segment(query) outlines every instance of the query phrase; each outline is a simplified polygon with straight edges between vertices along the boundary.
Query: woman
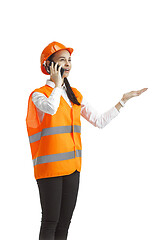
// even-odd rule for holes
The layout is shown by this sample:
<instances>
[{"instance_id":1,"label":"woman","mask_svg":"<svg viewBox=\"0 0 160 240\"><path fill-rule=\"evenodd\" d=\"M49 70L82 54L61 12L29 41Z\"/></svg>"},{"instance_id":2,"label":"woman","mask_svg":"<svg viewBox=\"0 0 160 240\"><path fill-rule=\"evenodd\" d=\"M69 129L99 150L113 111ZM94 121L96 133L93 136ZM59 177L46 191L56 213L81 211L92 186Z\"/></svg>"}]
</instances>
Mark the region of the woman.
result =
<instances>
[{"instance_id":1,"label":"woman","mask_svg":"<svg viewBox=\"0 0 160 240\"><path fill-rule=\"evenodd\" d=\"M66 48L63 44L56 42L52 42L44 49L41 55L41 69L43 73L50 76L45 85L36 89L30 94L28 102L28 108L26 120L27 128L30 144L34 169L34 175L38 185L42 212L41 226L39 236L39 240L66 240L72 216L76 203L79 185L79 181L81 168L82 149L81 138L81 125L80 114L94 126L99 128L103 128L114 118L118 115L121 107L131 98L139 95L148 89L146 88L137 91L133 91L124 94L121 100L107 112L100 114L91 106L77 89L70 86L67 78L71 69L71 60L72 48ZM64 73L60 72L64 69Z\"/></svg>"}]
</instances>

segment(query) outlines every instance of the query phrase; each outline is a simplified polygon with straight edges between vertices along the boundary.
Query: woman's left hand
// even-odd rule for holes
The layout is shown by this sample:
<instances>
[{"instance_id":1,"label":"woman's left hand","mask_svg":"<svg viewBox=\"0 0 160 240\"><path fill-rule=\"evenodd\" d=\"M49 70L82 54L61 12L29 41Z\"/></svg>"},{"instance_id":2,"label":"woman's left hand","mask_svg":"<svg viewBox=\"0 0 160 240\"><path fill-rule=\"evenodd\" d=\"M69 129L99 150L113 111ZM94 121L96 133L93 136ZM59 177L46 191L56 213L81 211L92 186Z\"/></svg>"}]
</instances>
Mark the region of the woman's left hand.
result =
<instances>
[{"instance_id":1,"label":"woman's left hand","mask_svg":"<svg viewBox=\"0 0 160 240\"><path fill-rule=\"evenodd\" d=\"M148 89L149 88L143 88L143 89L135 91L133 91L123 94L122 100L124 103L130 99L130 98L135 97L140 95Z\"/></svg>"}]
</instances>

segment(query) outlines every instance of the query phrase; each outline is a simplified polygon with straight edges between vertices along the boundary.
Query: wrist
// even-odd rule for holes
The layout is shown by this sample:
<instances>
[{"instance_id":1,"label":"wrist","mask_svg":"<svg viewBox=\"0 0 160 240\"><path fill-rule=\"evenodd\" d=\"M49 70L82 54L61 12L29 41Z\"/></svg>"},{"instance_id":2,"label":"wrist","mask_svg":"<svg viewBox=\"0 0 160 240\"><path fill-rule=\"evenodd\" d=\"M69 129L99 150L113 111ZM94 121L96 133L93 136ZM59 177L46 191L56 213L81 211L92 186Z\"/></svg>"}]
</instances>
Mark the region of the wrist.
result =
<instances>
[{"instance_id":1,"label":"wrist","mask_svg":"<svg viewBox=\"0 0 160 240\"><path fill-rule=\"evenodd\" d=\"M122 97L121 101L125 102L124 103L124 105L127 101L128 100Z\"/></svg>"}]
</instances>

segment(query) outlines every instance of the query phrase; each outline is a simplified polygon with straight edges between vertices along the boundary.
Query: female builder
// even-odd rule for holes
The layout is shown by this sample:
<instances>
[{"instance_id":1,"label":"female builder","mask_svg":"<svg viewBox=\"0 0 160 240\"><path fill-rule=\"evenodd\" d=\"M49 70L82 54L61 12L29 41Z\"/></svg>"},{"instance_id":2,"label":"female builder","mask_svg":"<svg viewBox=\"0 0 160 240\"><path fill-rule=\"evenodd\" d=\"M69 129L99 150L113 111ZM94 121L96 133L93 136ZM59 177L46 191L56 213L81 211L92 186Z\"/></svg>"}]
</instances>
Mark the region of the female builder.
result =
<instances>
[{"instance_id":1,"label":"female builder","mask_svg":"<svg viewBox=\"0 0 160 240\"><path fill-rule=\"evenodd\" d=\"M67 240L68 231L74 209L76 204L81 167L82 148L81 139L81 126L80 115L96 127L103 128L115 117L119 114L119 110L130 98L141 95L147 88L142 89L138 91L133 91L124 94L121 100L112 108L108 111L102 114L98 114L77 89L70 86L67 78L71 69L71 60L72 48L66 48L63 44L56 42L52 42L44 49L41 55L41 69L43 73L50 76L45 85L36 89L30 94L28 102L28 108L26 121L34 169L34 175L38 186L42 211L41 226L39 236L40 240ZM62 75L61 71L62 67L65 71Z\"/></svg>"}]
</instances>

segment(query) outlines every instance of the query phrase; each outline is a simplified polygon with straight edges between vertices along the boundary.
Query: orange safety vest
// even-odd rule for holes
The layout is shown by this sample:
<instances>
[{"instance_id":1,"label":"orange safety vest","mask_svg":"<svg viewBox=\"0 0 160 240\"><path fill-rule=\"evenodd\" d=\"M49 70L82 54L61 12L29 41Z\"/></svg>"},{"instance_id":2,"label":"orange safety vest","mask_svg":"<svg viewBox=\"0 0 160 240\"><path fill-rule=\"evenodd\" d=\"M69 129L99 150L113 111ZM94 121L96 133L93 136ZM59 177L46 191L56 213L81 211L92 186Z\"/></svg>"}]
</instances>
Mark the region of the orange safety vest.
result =
<instances>
[{"instance_id":1,"label":"orange safety vest","mask_svg":"<svg viewBox=\"0 0 160 240\"><path fill-rule=\"evenodd\" d=\"M30 94L28 102L28 107L26 121L27 129L30 145L33 163L34 169L34 175L36 179L68 175L72 173L76 170L80 172L81 170L82 147L81 140L81 123L80 116L81 110L81 106L82 105L77 105L71 102L72 109L61 95L59 106L56 113L53 115L45 113L44 117L42 122L40 122L37 111L37 109L32 100L31 96L33 92L40 92L46 95L46 97L49 97L53 89L52 87L46 85L36 89ZM76 88L72 88L73 91L79 103L81 104L82 100L82 95Z\"/></svg>"}]
</instances>

